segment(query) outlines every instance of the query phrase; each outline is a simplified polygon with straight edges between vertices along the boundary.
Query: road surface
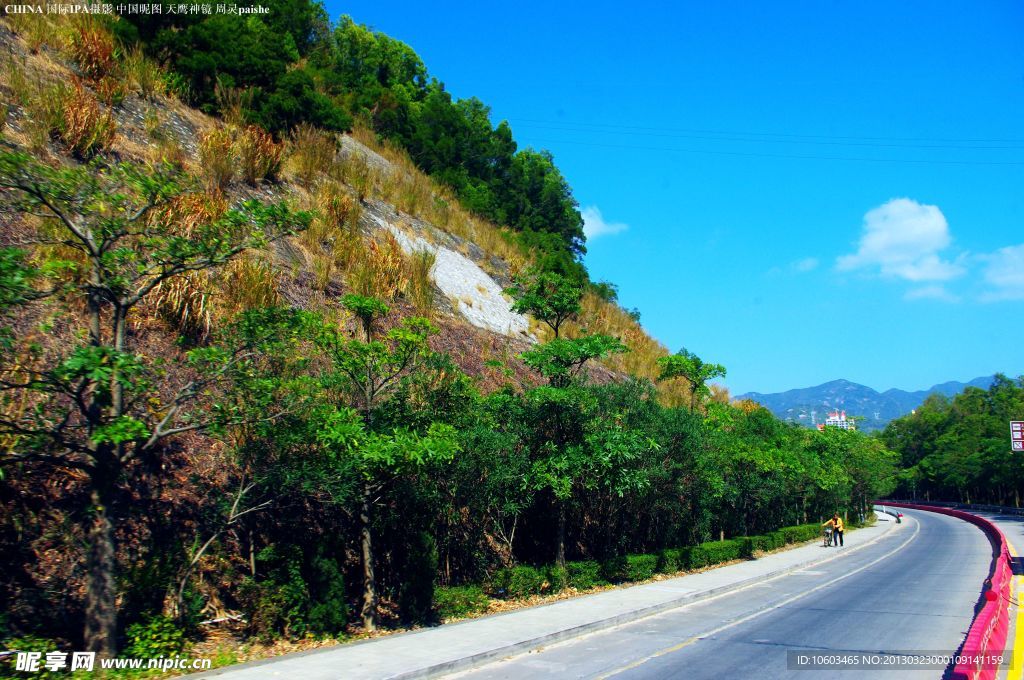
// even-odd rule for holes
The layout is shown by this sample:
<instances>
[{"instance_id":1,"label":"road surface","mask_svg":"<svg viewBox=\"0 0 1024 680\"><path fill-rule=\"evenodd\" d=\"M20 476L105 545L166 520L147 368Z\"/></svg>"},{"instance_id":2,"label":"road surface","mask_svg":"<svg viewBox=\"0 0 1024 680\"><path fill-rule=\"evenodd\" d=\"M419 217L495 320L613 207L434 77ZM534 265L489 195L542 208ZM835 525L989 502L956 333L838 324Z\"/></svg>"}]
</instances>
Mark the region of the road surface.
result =
<instances>
[{"instance_id":1,"label":"road surface","mask_svg":"<svg viewBox=\"0 0 1024 680\"><path fill-rule=\"evenodd\" d=\"M907 510L907 526L885 539L837 560L739 591L615 628L520 655L450 676L460 678L615 678L619 679L792 678L803 680L832 677L848 680L882 677L905 678L941 678L944 668L884 671L876 667L857 670L797 670L788 665L789 651L802 650L827 657L857 653L950 653L958 649L969 625L990 565L991 547L985 535L975 526L947 516Z\"/></svg>"}]
</instances>

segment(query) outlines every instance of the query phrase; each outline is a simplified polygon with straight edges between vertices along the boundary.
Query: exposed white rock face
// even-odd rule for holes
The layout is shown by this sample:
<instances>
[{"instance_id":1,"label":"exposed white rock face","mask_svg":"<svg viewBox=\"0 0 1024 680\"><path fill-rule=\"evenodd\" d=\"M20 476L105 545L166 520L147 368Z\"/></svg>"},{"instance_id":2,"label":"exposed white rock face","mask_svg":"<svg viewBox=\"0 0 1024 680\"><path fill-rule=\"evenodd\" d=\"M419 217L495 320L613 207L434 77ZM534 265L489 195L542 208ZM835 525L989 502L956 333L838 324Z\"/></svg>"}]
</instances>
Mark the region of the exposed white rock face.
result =
<instances>
[{"instance_id":1,"label":"exposed white rock face","mask_svg":"<svg viewBox=\"0 0 1024 680\"><path fill-rule=\"evenodd\" d=\"M503 296L501 287L482 269L473 261L460 253L445 247L433 244L417 236L409 235L376 214L370 214L370 218L379 226L393 235L406 253L425 250L435 253L435 263L430 274L439 289L451 300L453 305L465 319L475 326L506 335L523 335L529 337L529 323L525 316L512 311L510 302Z\"/></svg>"}]
</instances>

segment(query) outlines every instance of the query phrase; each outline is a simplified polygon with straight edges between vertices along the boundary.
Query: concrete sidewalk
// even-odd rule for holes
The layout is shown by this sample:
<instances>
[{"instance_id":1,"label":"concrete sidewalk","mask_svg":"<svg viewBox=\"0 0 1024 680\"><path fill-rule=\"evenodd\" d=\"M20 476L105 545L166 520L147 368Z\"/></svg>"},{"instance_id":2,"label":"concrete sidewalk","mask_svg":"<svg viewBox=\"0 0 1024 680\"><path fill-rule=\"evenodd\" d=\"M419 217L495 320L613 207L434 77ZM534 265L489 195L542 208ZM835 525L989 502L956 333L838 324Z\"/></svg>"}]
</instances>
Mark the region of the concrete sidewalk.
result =
<instances>
[{"instance_id":1,"label":"concrete sidewalk","mask_svg":"<svg viewBox=\"0 0 1024 680\"><path fill-rule=\"evenodd\" d=\"M432 628L214 670L191 677L218 677L236 679L302 678L306 680L426 678L465 669L498 658L614 626L758 583L767 579L824 562L862 548L890 533L901 533L906 523L897 527L892 517L881 513L875 526L846 532L844 548L824 548L819 541L757 559L689 575L567 599L543 605Z\"/></svg>"}]
</instances>

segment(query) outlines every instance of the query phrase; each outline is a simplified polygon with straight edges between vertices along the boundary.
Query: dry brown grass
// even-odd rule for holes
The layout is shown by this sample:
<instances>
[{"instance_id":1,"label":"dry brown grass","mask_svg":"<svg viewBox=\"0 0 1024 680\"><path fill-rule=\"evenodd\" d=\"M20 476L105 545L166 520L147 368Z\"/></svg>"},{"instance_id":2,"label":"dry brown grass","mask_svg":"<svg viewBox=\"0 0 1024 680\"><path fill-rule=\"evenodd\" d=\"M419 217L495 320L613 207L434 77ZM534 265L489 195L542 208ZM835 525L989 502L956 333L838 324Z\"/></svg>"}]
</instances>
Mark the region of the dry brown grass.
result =
<instances>
[{"instance_id":1,"label":"dry brown grass","mask_svg":"<svg viewBox=\"0 0 1024 680\"><path fill-rule=\"evenodd\" d=\"M1 19L17 35L25 41L27 47L32 54L38 54L43 46L59 47L60 43L55 25L50 15L44 14L8 14Z\"/></svg>"},{"instance_id":2,"label":"dry brown grass","mask_svg":"<svg viewBox=\"0 0 1024 680\"><path fill-rule=\"evenodd\" d=\"M121 66L127 84L144 99L153 100L159 95L166 95L166 85L165 74L158 64L147 57L139 47L135 47L126 51L121 61Z\"/></svg>"},{"instance_id":3,"label":"dry brown grass","mask_svg":"<svg viewBox=\"0 0 1024 680\"><path fill-rule=\"evenodd\" d=\"M366 248L358 228L358 222L361 211L360 204L339 185L333 181L320 184L311 201L315 216L309 228L296 237L298 243L308 256L317 288L323 291L335 275L347 273L356 261L364 257Z\"/></svg>"},{"instance_id":4,"label":"dry brown grass","mask_svg":"<svg viewBox=\"0 0 1024 680\"><path fill-rule=\"evenodd\" d=\"M411 253L407 260L407 295L417 314L429 318L433 317L435 306L435 290L431 276L431 272L436 261L436 254L430 250L422 249Z\"/></svg>"},{"instance_id":5,"label":"dry brown grass","mask_svg":"<svg viewBox=\"0 0 1024 680\"><path fill-rule=\"evenodd\" d=\"M209 272L190 272L162 282L155 289L150 303L154 316L161 318L183 335L193 340L202 340L208 337L213 325L213 313L210 292L212 288L211 276Z\"/></svg>"},{"instance_id":6,"label":"dry brown grass","mask_svg":"<svg viewBox=\"0 0 1024 680\"><path fill-rule=\"evenodd\" d=\"M80 158L87 159L110 148L114 141L116 133L116 125L111 109L102 110L96 98L79 81L75 81L72 89L61 104L62 118L58 132L59 136L72 154Z\"/></svg>"},{"instance_id":7,"label":"dry brown grass","mask_svg":"<svg viewBox=\"0 0 1024 680\"><path fill-rule=\"evenodd\" d=\"M187 193L177 196L169 203L153 213L151 217L151 225L166 230L172 230L175 234L187 237L194 233L196 228L219 218L225 213L228 207L226 199L218 192L212 193Z\"/></svg>"},{"instance_id":8,"label":"dry brown grass","mask_svg":"<svg viewBox=\"0 0 1024 680\"><path fill-rule=\"evenodd\" d=\"M161 319L183 335L195 341L203 340L208 336L214 324L215 306L212 301L217 296L213 295L215 278L213 273L203 271L186 273L161 283L146 302L145 312L151 317ZM151 216L151 224L186 237L200 225L208 223L222 215L228 206L222 197L203 194L182 194Z\"/></svg>"},{"instance_id":9,"label":"dry brown grass","mask_svg":"<svg viewBox=\"0 0 1024 680\"><path fill-rule=\"evenodd\" d=\"M390 203L400 210L426 221L478 246L487 253L504 261L513 275L528 269L533 263L532 255L520 247L512 230L497 226L474 215L463 207L451 190L423 173L403 149L387 141L379 141L370 129L356 126L351 133L351 137L389 162L392 168L387 172L377 171L367 159L351 154L338 168L339 175L359 192L358 183L369 183L367 194Z\"/></svg>"},{"instance_id":10,"label":"dry brown grass","mask_svg":"<svg viewBox=\"0 0 1024 680\"><path fill-rule=\"evenodd\" d=\"M178 170L184 170L188 159L186 153L175 137L167 132L160 116L155 109L151 109L146 114L143 122L148 144L144 144L140 157L146 159L151 166L167 164Z\"/></svg>"},{"instance_id":11,"label":"dry brown grass","mask_svg":"<svg viewBox=\"0 0 1024 680\"><path fill-rule=\"evenodd\" d=\"M408 284L408 268L403 250L395 238L389 233L383 233L379 239L369 241L351 269L348 282L353 292L359 295L377 297L386 301L392 301L405 291Z\"/></svg>"},{"instance_id":12,"label":"dry brown grass","mask_svg":"<svg viewBox=\"0 0 1024 680\"><path fill-rule=\"evenodd\" d=\"M214 94L218 109L225 124L232 127L241 128L245 126L245 111L252 106L252 91L226 86L219 77L215 85Z\"/></svg>"},{"instance_id":13,"label":"dry brown grass","mask_svg":"<svg viewBox=\"0 0 1024 680\"><path fill-rule=\"evenodd\" d=\"M21 123L26 145L38 154L45 151L52 136L58 132L63 122L63 103L68 97L68 88L62 82L45 77L35 69L29 67L27 60L14 58L8 61L3 73L5 85L10 89L12 101L22 110Z\"/></svg>"},{"instance_id":14,"label":"dry brown grass","mask_svg":"<svg viewBox=\"0 0 1024 680\"><path fill-rule=\"evenodd\" d=\"M84 77L94 82L116 74L118 64L114 39L110 32L97 21L88 15L75 15L66 21L65 52L78 67Z\"/></svg>"},{"instance_id":15,"label":"dry brown grass","mask_svg":"<svg viewBox=\"0 0 1024 680\"><path fill-rule=\"evenodd\" d=\"M291 136L289 146L289 164L297 179L308 188L313 186L320 175L331 170L334 165L337 152L337 141L335 136L305 123L297 127Z\"/></svg>"},{"instance_id":16,"label":"dry brown grass","mask_svg":"<svg viewBox=\"0 0 1024 680\"><path fill-rule=\"evenodd\" d=\"M198 147L201 172L209 190L222 191L228 187L234 177L236 161L235 147L231 133L223 127L219 127L210 130L201 137Z\"/></svg>"},{"instance_id":17,"label":"dry brown grass","mask_svg":"<svg viewBox=\"0 0 1024 680\"><path fill-rule=\"evenodd\" d=\"M277 143L270 134L258 126L250 125L239 131L235 145L241 176L248 183L254 185L260 180L265 179L272 180L276 178L280 170L285 147L284 143Z\"/></svg>"},{"instance_id":18,"label":"dry brown grass","mask_svg":"<svg viewBox=\"0 0 1024 680\"><path fill-rule=\"evenodd\" d=\"M244 311L278 305L281 301L279 293L281 275L266 258L264 253L250 253L245 256L234 260L226 266L219 276L218 285L220 292L217 302L220 313L228 317Z\"/></svg>"}]
</instances>

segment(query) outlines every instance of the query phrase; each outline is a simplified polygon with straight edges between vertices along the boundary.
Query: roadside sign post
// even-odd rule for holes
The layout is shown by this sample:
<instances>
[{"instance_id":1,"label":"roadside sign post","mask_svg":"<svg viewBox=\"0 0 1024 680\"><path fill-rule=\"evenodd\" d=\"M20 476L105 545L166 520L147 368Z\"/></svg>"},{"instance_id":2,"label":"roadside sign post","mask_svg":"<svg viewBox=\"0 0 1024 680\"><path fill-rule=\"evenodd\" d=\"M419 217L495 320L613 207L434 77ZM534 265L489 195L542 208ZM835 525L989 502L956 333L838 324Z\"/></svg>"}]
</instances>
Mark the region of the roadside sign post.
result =
<instances>
[{"instance_id":1,"label":"roadside sign post","mask_svg":"<svg viewBox=\"0 0 1024 680\"><path fill-rule=\"evenodd\" d=\"M1024 421L1010 421L1011 439L1011 450L1015 452L1024 452Z\"/></svg>"}]
</instances>

